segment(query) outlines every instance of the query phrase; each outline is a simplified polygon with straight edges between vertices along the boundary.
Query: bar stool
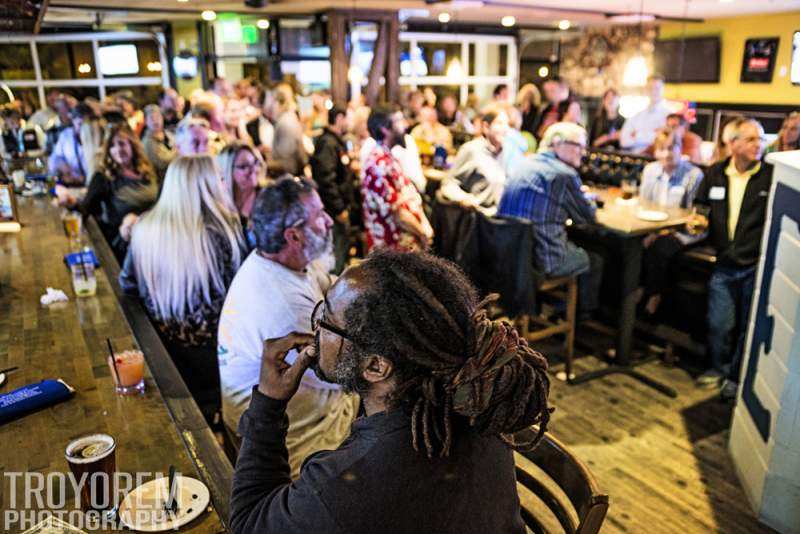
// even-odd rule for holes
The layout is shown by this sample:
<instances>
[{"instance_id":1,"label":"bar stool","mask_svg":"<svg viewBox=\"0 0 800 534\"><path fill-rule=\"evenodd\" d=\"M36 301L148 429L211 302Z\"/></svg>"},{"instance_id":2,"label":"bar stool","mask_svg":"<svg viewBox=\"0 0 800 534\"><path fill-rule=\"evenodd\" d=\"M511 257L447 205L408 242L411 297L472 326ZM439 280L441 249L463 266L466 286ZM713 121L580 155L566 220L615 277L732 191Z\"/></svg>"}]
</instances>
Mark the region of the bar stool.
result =
<instances>
[{"instance_id":1,"label":"bar stool","mask_svg":"<svg viewBox=\"0 0 800 534\"><path fill-rule=\"evenodd\" d=\"M565 362L565 370L555 374L557 378L568 382L575 378L572 368L574 353L574 346L577 300L577 276L566 276L541 280L536 285L537 294L543 294L564 303L565 311L564 316L553 320L540 315L523 314L517 317L517 327L521 335L527 340L532 342L548 338L554 335L565 334L564 348ZM532 325L539 328L531 329Z\"/></svg>"}]
</instances>

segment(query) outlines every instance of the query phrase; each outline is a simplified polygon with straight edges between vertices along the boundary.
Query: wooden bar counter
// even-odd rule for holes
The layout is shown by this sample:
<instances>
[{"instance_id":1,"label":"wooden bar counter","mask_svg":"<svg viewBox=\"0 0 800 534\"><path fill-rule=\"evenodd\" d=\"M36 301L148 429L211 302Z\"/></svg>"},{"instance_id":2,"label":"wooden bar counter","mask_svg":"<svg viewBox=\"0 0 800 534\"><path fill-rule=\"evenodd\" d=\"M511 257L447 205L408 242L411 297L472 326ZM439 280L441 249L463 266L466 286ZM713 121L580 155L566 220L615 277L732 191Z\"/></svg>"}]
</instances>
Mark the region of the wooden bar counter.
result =
<instances>
[{"instance_id":1,"label":"wooden bar counter","mask_svg":"<svg viewBox=\"0 0 800 534\"><path fill-rule=\"evenodd\" d=\"M19 366L0 390L1 394L44 379L62 379L77 391L72 399L0 426L0 472L70 473L64 454L66 443L79 436L104 432L116 438L116 471L128 473L166 473L171 463L183 475L203 481L212 493L208 511L178 531L204 533L225 532L232 469L138 303L121 294L116 280L119 269L93 220L87 224L90 241L102 265L97 271L97 295L89 298L76 298L71 285L71 278L62 258L70 249L57 210L44 199L18 199L22 231L16 234L0 234L0 368ZM107 361L106 337L111 339L116 350L139 348L146 354L145 387L144 396L127 397L116 395ZM0 513L11 509L12 497L16 497L16 510L24 509L22 477L15 478L15 489L5 475L0 488ZM38 300L48 286L64 290L70 301L45 307ZM73 509L73 489L67 488L66 508ZM15 531L14 524L1 529Z\"/></svg>"}]
</instances>

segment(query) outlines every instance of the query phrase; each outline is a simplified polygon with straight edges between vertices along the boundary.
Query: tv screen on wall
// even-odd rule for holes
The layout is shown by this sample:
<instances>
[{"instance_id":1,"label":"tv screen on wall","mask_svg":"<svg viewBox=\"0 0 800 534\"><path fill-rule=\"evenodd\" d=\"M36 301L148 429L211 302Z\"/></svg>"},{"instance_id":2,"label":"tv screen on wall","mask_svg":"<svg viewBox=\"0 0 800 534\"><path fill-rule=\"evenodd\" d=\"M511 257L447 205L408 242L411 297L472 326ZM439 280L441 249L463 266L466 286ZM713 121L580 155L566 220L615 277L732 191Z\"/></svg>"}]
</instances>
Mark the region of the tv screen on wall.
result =
<instances>
[{"instance_id":1,"label":"tv screen on wall","mask_svg":"<svg viewBox=\"0 0 800 534\"><path fill-rule=\"evenodd\" d=\"M664 76L666 83L719 83L720 71L720 53L721 45L719 37L700 37L696 38L657 40L655 44L655 71Z\"/></svg>"}]
</instances>

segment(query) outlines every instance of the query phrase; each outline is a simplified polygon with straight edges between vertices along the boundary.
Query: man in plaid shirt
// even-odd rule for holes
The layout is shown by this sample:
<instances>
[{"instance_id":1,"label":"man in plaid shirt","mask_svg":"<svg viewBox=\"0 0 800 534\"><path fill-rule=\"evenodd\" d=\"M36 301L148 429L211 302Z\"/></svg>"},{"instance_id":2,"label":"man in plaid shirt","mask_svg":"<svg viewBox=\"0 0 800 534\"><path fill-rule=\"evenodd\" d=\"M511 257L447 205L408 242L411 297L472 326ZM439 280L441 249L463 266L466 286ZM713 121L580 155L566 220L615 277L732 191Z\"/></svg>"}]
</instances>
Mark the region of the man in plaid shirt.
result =
<instances>
[{"instance_id":1,"label":"man in plaid shirt","mask_svg":"<svg viewBox=\"0 0 800 534\"><path fill-rule=\"evenodd\" d=\"M584 316L596 309L602 273L602 258L579 247L567 239L566 220L571 219L574 224L587 224L595 222L595 205L585 198L581 190L582 183L577 170L586 146L587 133L581 126L573 123L560 122L552 125L546 131L542 141L543 152L522 161L509 171L504 192L497 212L498 217L516 217L532 221L535 225L535 258L538 269L547 277L579 275L579 309Z\"/></svg>"}]
</instances>

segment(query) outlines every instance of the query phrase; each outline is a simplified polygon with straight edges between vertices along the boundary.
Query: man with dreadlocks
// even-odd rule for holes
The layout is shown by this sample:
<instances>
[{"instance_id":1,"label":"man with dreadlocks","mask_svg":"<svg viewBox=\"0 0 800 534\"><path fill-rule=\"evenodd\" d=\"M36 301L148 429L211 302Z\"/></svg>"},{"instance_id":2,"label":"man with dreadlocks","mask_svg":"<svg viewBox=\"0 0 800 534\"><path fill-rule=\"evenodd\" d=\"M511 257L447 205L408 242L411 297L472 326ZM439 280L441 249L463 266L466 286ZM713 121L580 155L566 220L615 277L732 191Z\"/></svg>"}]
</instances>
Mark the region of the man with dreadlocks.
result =
<instances>
[{"instance_id":1,"label":"man with dreadlocks","mask_svg":"<svg viewBox=\"0 0 800 534\"><path fill-rule=\"evenodd\" d=\"M295 333L265 342L260 379L238 427L243 440L233 481L231 522L234 532L319 533L429 532L444 533L525 533L516 487L513 449L531 448L541 438L549 421L547 363L543 357L531 349L508 323L490 320L471 283L453 264L426 254L380 250L346 271L312 313L313 335ZM356 420L347 439L335 450L318 452L307 459L297 480L291 481L285 442L288 423L285 410L308 366L321 378L360 394L366 415ZM299 355L290 366L284 358L293 347Z\"/></svg>"}]
</instances>

